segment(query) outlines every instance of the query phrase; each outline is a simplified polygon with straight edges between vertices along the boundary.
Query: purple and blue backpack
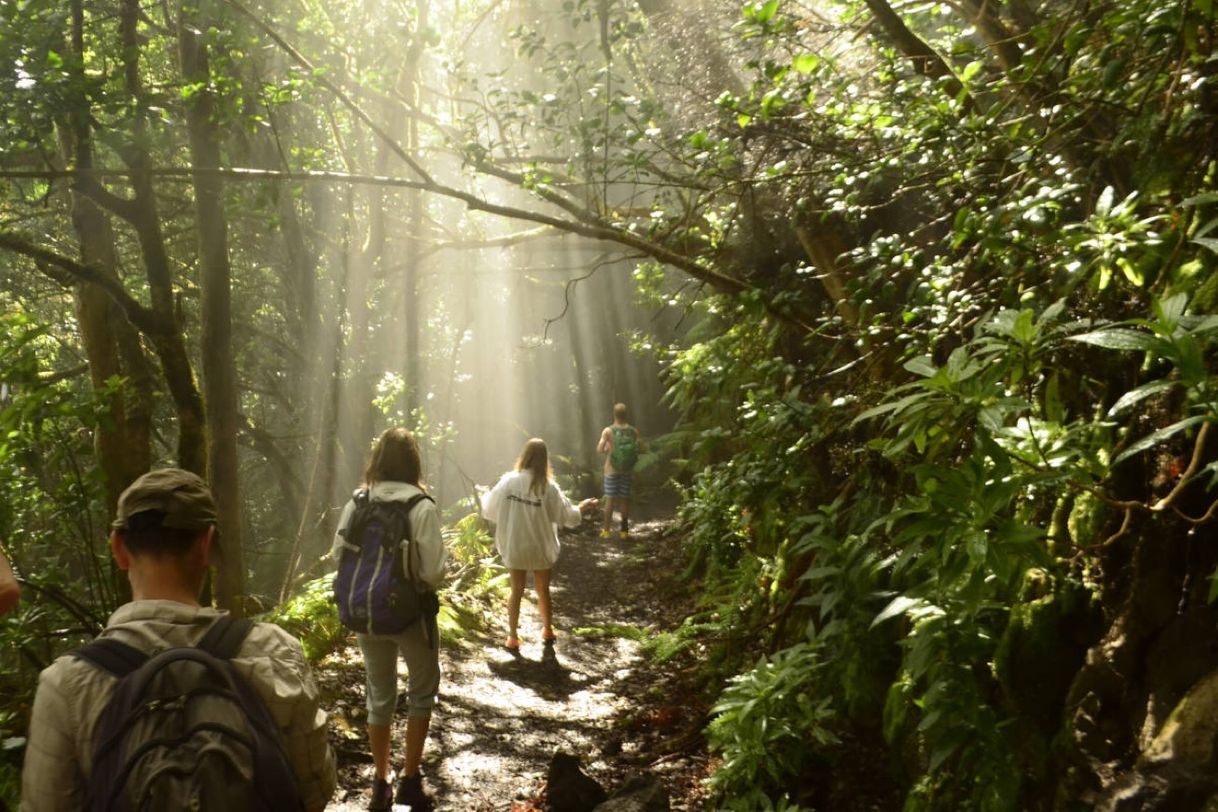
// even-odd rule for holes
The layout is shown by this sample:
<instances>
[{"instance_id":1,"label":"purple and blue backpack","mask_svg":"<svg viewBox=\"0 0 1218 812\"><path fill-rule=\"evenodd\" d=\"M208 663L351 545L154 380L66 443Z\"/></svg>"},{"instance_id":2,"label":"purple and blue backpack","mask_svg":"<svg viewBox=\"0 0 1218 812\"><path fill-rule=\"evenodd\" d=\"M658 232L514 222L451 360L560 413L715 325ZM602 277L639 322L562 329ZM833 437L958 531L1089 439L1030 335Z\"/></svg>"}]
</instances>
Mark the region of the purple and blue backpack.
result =
<instances>
[{"instance_id":1,"label":"purple and blue backpack","mask_svg":"<svg viewBox=\"0 0 1218 812\"><path fill-rule=\"evenodd\" d=\"M359 633L390 635L399 633L421 619L425 619L427 637L434 644L433 629L439 605L437 595L415 576L418 551L410 530L409 513L417 503L430 497L421 493L404 502L371 500L367 489L359 489L354 496L355 507L345 529L339 532L344 539L334 586L340 621L347 627Z\"/></svg>"}]
</instances>

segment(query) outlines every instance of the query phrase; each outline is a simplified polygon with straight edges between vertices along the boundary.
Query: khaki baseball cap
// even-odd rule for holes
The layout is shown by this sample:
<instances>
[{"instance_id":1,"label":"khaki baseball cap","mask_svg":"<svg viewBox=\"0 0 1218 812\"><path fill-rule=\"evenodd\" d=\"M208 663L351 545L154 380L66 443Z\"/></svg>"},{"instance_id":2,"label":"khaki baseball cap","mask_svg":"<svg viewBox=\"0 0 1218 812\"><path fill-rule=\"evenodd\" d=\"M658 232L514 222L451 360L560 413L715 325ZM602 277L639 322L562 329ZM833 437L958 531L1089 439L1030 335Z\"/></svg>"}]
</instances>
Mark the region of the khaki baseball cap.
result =
<instances>
[{"instance_id":1,"label":"khaki baseball cap","mask_svg":"<svg viewBox=\"0 0 1218 812\"><path fill-rule=\"evenodd\" d=\"M148 511L159 511L164 514L161 527L189 530L201 530L217 523L217 515L214 499L206 483L196 474L175 467L151 471L137 479L119 497L116 517L111 528L119 530L128 528L128 520L134 515Z\"/></svg>"}]
</instances>

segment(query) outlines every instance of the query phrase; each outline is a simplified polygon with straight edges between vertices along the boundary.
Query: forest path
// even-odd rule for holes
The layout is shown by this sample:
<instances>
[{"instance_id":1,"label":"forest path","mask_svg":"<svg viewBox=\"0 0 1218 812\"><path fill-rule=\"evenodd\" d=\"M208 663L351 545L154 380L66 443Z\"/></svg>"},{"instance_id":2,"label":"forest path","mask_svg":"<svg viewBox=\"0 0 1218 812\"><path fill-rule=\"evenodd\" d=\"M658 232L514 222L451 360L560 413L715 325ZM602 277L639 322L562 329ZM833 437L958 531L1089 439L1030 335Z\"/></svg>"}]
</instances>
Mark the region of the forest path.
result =
<instances>
[{"instance_id":1,"label":"forest path","mask_svg":"<svg viewBox=\"0 0 1218 812\"><path fill-rule=\"evenodd\" d=\"M604 634L602 630L621 625L653 630L671 629L681 622L691 601L677 578L681 566L679 540L667 533L668 521L634 523L629 539L600 539L593 521L562 536L563 550L551 583L557 645L544 648L531 584L521 611L521 650L516 656L501 647L506 633L506 607L490 607L493 619L485 636L444 644L441 657L444 675L424 762L425 779L441 810L468 812L526 812L539 808L550 758L556 750L579 754L587 772L610 791L634 773L649 771L659 776L673 797L673 809L693 809L706 757L682 744L697 739L688 732L701 726L701 711L683 707L691 698L674 696L672 667L655 666L634 638ZM328 810L352 812L366 808L373 771L364 736L363 677L358 651L353 647L323 662L319 675L338 738L339 788ZM394 724L394 764L399 764L405 723L400 717Z\"/></svg>"}]
</instances>

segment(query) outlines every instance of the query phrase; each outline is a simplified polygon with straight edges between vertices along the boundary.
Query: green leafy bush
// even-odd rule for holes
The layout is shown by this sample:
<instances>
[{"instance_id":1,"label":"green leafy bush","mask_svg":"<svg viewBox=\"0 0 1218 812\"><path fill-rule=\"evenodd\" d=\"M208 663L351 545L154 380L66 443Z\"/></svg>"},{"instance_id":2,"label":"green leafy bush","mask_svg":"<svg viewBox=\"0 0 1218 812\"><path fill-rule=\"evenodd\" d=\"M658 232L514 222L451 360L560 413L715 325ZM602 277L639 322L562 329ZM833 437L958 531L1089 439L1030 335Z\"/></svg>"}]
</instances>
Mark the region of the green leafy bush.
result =
<instances>
[{"instance_id":1,"label":"green leafy bush","mask_svg":"<svg viewBox=\"0 0 1218 812\"><path fill-rule=\"evenodd\" d=\"M348 637L348 630L339 621L337 605L333 599L333 574L328 574L305 583L299 594L265 615L263 619L281 626L300 640L306 656L313 662L317 662L343 645Z\"/></svg>"},{"instance_id":2,"label":"green leafy bush","mask_svg":"<svg viewBox=\"0 0 1218 812\"><path fill-rule=\"evenodd\" d=\"M734 799L739 808L765 808L760 800L769 796L767 790L780 789L799 776L810 751L835 744L839 740L831 728L834 716L832 692L820 689L821 662L817 644L803 643L783 650L770 657L762 657L751 670L731 680L712 709L713 719L707 729L709 746L723 755L723 765L710 779L710 784L722 797Z\"/></svg>"}]
</instances>

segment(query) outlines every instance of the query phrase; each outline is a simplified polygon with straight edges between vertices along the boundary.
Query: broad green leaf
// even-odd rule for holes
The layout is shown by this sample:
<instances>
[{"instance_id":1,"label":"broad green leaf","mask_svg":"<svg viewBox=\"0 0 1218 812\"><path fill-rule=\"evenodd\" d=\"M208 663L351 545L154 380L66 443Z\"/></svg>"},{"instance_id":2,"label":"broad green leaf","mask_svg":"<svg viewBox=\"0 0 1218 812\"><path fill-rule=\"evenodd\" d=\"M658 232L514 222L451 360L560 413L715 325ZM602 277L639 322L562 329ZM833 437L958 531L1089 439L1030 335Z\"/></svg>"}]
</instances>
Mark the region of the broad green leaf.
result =
<instances>
[{"instance_id":1,"label":"broad green leaf","mask_svg":"<svg viewBox=\"0 0 1218 812\"><path fill-rule=\"evenodd\" d=\"M1108 411L1108 416L1114 416L1126 410L1146 398L1170 388L1176 385L1176 381L1165 379L1159 379L1140 386L1125 393L1118 400Z\"/></svg>"},{"instance_id":2,"label":"broad green leaf","mask_svg":"<svg viewBox=\"0 0 1218 812\"><path fill-rule=\"evenodd\" d=\"M1102 191L1096 203L1095 210L1095 216L1099 218L1106 218L1111 212L1113 207L1115 195L1115 191L1112 186L1107 186Z\"/></svg>"},{"instance_id":3,"label":"broad green leaf","mask_svg":"<svg viewBox=\"0 0 1218 812\"><path fill-rule=\"evenodd\" d=\"M819 65L821 60L818 55L811 53L804 53L796 56L792 61L792 67L801 74L807 75L814 71Z\"/></svg>"},{"instance_id":4,"label":"broad green leaf","mask_svg":"<svg viewBox=\"0 0 1218 812\"><path fill-rule=\"evenodd\" d=\"M1218 239L1212 238L1195 238L1193 242L1204 247L1213 252L1218 253Z\"/></svg>"},{"instance_id":5,"label":"broad green leaf","mask_svg":"<svg viewBox=\"0 0 1218 812\"><path fill-rule=\"evenodd\" d=\"M1218 202L1218 192L1207 192L1183 200L1180 205L1185 207L1201 205L1211 203Z\"/></svg>"},{"instance_id":6,"label":"broad green leaf","mask_svg":"<svg viewBox=\"0 0 1218 812\"><path fill-rule=\"evenodd\" d=\"M913 609L928 605L921 599L904 595L900 595L892 600L876 617L872 622L871 626L874 627L889 619L906 613Z\"/></svg>"},{"instance_id":7,"label":"broad green leaf","mask_svg":"<svg viewBox=\"0 0 1218 812\"><path fill-rule=\"evenodd\" d=\"M1073 336L1068 336L1069 340L1076 341L1101 347L1106 349L1148 351L1157 348L1158 342L1154 336L1129 329L1113 328L1108 328Z\"/></svg>"},{"instance_id":8,"label":"broad green leaf","mask_svg":"<svg viewBox=\"0 0 1218 812\"><path fill-rule=\"evenodd\" d=\"M1184 313L1188 303L1188 296L1182 292L1164 299L1154 302L1154 308L1160 320L1166 324L1175 325Z\"/></svg>"},{"instance_id":9,"label":"broad green leaf","mask_svg":"<svg viewBox=\"0 0 1218 812\"><path fill-rule=\"evenodd\" d=\"M743 16L747 19L763 24L769 22L776 14L778 7L778 0L768 0L768 2L747 2L743 8Z\"/></svg>"},{"instance_id":10,"label":"broad green leaf","mask_svg":"<svg viewBox=\"0 0 1218 812\"><path fill-rule=\"evenodd\" d=\"M1218 328L1218 315L1207 316L1192 324L1188 331L1194 334L1199 334L1212 331Z\"/></svg>"},{"instance_id":11,"label":"broad green leaf","mask_svg":"<svg viewBox=\"0 0 1218 812\"><path fill-rule=\"evenodd\" d=\"M1045 416L1049 422L1060 423L1064 420L1064 406L1060 394L1060 375L1059 371L1054 371L1050 376L1046 385L1043 398Z\"/></svg>"},{"instance_id":12,"label":"broad green leaf","mask_svg":"<svg viewBox=\"0 0 1218 812\"><path fill-rule=\"evenodd\" d=\"M894 410L899 407L899 403L895 402L890 402L869 409L860 414L851 421L851 426Z\"/></svg>"},{"instance_id":13,"label":"broad green leaf","mask_svg":"<svg viewBox=\"0 0 1218 812\"><path fill-rule=\"evenodd\" d=\"M928 771L932 773L936 772L943 764L948 759L958 750L959 743L955 741L951 741L938 747L931 754L928 767Z\"/></svg>"},{"instance_id":14,"label":"broad green leaf","mask_svg":"<svg viewBox=\"0 0 1218 812\"><path fill-rule=\"evenodd\" d=\"M890 401L864 411L852 420L851 425L863 422L878 415L893 411L900 411L928 397L928 393L924 391L917 391L896 401Z\"/></svg>"},{"instance_id":15,"label":"broad green leaf","mask_svg":"<svg viewBox=\"0 0 1218 812\"><path fill-rule=\"evenodd\" d=\"M1154 446L1182 431L1209 419L1208 415L1194 415L1157 431L1139 440L1113 459L1111 465L1114 466L1128 458Z\"/></svg>"},{"instance_id":16,"label":"broad green leaf","mask_svg":"<svg viewBox=\"0 0 1218 812\"><path fill-rule=\"evenodd\" d=\"M979 529L973 529L968 532L965 540L966 544L966 550L969 556L975 563L980 562L985 560L988 546L988 540L984 531Z\"/></svg>"},{"instance_id":17,"label":"broad green leaf","mask_svg":"<svg viewBox=\"0 0 1218 812\"><path fill-rule=\"evenodd\" d=\"M1042 328L1047 324L1057 319L1065 309L1066 304L1064 299L1059 299L1044 310L1040 317L1037 320L1037 326Z\"/></svg>"},{"instance_id":18,"label":"broad green leaf","mask_svg":"<svg viewBox=\"0 0 1218 812\"><path fill-rule=\"evenodd\" d=\"M918 357L908 361L902 366L908 371L924 377L932 377L938 373L939 369L930 361L929 357Z\"/></svg>"},{"instance_id":19,"label":"broad green leaf","mask_svg":"<svg viewBox=\"0 0 1218 812\"><path fill-rule=\"evenodd\" d=\"M1015 319L1012 332L1012 337L1017 341L1023 344L1030 344L1034 341L1037 331L1033 321L1033 312L1029 309L1022 309L1018 314Z\"/></svg>"}]
</instances>

